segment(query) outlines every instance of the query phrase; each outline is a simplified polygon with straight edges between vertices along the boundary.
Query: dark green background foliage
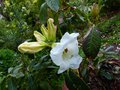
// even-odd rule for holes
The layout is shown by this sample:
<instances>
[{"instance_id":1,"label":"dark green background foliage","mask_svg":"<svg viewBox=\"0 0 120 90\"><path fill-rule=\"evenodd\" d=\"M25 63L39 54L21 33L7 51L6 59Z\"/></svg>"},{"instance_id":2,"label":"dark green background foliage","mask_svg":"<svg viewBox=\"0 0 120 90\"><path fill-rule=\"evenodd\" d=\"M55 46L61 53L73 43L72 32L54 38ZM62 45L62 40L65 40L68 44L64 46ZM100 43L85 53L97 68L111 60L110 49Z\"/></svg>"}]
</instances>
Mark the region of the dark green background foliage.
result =
<instances>
[{"instance_id":1,"label":"dark green background foliage","mask_svg":"<svg viewBox=\"0 0 120 90\"><path fill-rule=\"evenodd\" d=\"M105 4L105 9L106 7L108 11L115 10L120 10L120 0L103 0L103 1Z\"/></svg>"},{"instance_id":2,"label":"dark green background foliage","mask_svg":"<svg viewBox=\"0 0 120 90\"><path fill-rule=\"evenodd\" d=\"M114 16L108 20L106 20L97 25L97 27L100 31L102 34L104 39L102 39L106 42L113 43L118 43L119 45L120 41L120 14L118 14Z\"/></svg>"},{"instance_id":3,"label":"dark green background foliage","mask_svg":"<svg viewBox=\"0 0 120 90\"><path fill-rule=\"evenodd\" d=\"M4 74L4 72L7 73L8 68L14 65L15 60L15 56L16 56L14 51L13 51L9 49L0 49L0 71L3 71Z\"/></svg>"}]
</instances>

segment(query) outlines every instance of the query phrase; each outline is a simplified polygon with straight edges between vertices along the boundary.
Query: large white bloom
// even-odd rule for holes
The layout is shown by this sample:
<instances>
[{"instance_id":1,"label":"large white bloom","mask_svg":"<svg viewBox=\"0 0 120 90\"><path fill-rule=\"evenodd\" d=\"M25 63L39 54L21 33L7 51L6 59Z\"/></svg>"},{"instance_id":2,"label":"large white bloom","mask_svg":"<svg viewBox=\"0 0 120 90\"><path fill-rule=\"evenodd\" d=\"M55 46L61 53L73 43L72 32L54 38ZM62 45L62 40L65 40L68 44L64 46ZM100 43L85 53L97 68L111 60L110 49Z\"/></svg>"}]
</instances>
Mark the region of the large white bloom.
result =
<instances>
[{"instance_id":1,"label":"large white bloom","mask_svg":"<svg viewBox=\"0 0 120 90\"><path fill-rule=\"evenodd\" d=\"M67 31L63 36L59 43L56 43L56 46L52 48L51 52L50 53L51 58L53 62L54 63L58 66L60 66L59 71L58 69L58 74L59 74L70 68L72 69L76 69L79 68L79 64L81 63L82 59L83 58L79 56L78 51L79 53L78 44L77 37L79 34L80 33L75 33L69 34Z\"/></svg>"}]
</instances>

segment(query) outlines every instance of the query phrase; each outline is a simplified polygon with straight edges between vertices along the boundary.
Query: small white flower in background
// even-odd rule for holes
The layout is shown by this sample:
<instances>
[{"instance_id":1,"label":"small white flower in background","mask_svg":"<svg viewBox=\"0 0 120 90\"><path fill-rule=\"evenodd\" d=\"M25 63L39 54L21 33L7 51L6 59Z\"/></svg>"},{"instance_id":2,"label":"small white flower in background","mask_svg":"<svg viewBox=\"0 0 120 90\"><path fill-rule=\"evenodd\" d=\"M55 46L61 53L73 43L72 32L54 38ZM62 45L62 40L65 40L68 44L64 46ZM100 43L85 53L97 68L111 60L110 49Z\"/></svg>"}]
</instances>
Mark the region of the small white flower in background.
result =
<instances>
[{"instance_id":1,"label":"small white flower in background","mask_svg":"<svg viewBox=\"0 0 120 90\"><path fill-rule=\"evenodd\" d=\"M82 61L82 57L80 56L79 56L78 52L79 54L78 44L77 37L79 34L80 33L75 33L69 34L67 31L63 36L59 43L56 43L56 46L52 48L51 52L50 53L51 58L53 62L54 63L58 66L60 66L59 71L58 69L58 74L59 74L65 71L70 68L72 69L76 69L80 67L79 66Z\"/></svg>"}]
</instances>

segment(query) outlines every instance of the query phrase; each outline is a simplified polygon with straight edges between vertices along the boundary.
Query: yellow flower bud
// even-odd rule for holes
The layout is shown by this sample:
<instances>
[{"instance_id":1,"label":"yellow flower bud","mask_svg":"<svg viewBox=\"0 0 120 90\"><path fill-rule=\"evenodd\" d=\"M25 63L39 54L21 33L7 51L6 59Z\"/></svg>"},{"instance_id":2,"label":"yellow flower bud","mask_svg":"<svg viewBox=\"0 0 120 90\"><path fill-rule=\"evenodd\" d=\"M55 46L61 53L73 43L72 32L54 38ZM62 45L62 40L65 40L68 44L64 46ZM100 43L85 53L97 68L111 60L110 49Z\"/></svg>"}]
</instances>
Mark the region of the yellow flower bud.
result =
<instances>
[{"instance_id":1,"label":"yellow flower bud","mask_svg":"<svg viewBox=\"0 0 120 90\"><path fill-rule=\"evenodd\" d=\"M42 34L46 37L47 40L48 38L48 31L44 25L41 26L41 30Z\"/></svg>"},{"instance_id":2,"label":"yellow flower bud","mask_svg":"<svg viewBox=\"0 0 120 90\"><path fill-rule=\"evenodd\" d=\"M18 50L23 53L35 53L41 51L43 48L48 47L52 47L52 45L56 39L56 31L55 27L53 23L53 19L49 18L51 19L48 19L48 26L46 30L46 28L43 24L41 27L41 30L42 34L37 31L34 31L34 35L37 41L35 42L25 42L21 44L18 46ZM50 40L50 44L49 42Z\"/></svg>"},{"instance_id":3,"label":"yellow flower bud","mask_svg":"<svg viewBox=\"0 0 120 90\"><path fill-rule=\"evenodd\" d=\"M100 8L98 4L94 3L92 7L92 8L91 12L94 17L98 16L100 12Z\"/></svg>"},{"instance_id":4,"label":"yellow flower bud","mask_svg":"<svg viewBox=\"0 0 120 90\"><path fill-rule=\"evenodd\" d=\"M23 43L18 46L18 50L22 53L32 53L30 54L38 52L45 48L46 45L47 47L47 44L43 42L25 42Z\"/></svg>"},{"instance_id":5,"label":"yellow flower bud","mask_svg":"<svg viewBox=\"0 0 120 90\"><path fill-rule=\"evenodd\" d=\"M53 25L54 20L51 18L49 18L47 23L48 35L49 38L47 38L51 41L55 41L56 39L56 30L54 24Z\"/></svg>"},{"instance_id":6,"label":"yellow flower bud","mask_svg":"<svg viewBox=\"0 0 120 90\"><path fill-rule=\"evenodd\" d=\"M34 35L36 39L38 42L45 41L46 39L42 34L37 31L34 31Z\"/></svg>"}]
</instances>

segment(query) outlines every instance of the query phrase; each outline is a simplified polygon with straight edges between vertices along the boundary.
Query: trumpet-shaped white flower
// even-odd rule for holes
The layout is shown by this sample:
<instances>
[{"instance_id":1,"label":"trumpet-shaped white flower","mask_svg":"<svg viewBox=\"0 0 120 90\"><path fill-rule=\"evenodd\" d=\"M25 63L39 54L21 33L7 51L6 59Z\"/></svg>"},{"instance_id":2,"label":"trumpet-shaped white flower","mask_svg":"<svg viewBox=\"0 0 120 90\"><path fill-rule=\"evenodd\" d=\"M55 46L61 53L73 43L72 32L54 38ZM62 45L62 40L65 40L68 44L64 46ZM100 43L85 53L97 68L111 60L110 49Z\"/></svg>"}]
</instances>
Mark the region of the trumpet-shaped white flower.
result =
<instances>
[{"instance_id":1,"label":"trumpet-shaped white flower","mask_svg":"<svg viewBox=\"0 0 120 90\"><path fill-rule=\"evenodd\" d=\"M69 34L67 31L63 36L61 40L60 39L60 43L56 43L56 46L52 48L51 52L50 53L51 58L53 62L54 63L58 66L60 66L59 71L58 69L58 74L59 74L65 71L70 68L72 69L76 69L79 68L79 64L81 63L82 59L81 55L80 57L78 53L79 52L78 45L77 37L79 34L80 33L75 33Z\"/></svg>"}]
</instances>

